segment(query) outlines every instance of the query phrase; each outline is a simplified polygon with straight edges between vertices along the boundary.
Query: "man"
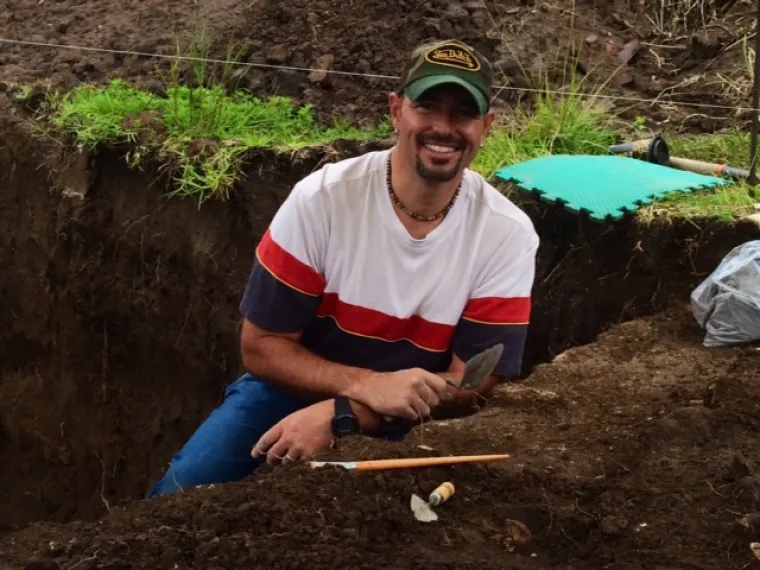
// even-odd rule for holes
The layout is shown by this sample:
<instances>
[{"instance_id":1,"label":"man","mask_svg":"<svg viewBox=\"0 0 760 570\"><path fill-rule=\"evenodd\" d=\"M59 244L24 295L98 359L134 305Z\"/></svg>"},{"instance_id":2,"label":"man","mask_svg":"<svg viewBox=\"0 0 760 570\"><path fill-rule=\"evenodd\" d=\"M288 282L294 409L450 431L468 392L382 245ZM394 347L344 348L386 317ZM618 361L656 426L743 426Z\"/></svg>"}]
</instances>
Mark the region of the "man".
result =
<instances>
[{"instance_id":1,"label":"man","mask_svg":"<svg viewBox=\"0 0 760 570\"><path fill-rule=\"evenodd\" d=\"M179 488L241 480L263 463L307 458L329 447L336 437L358 433L397 439L422 419L470 413L477 397L486 397L500 380L519 373L531 304L530 299L538 239L529 217L469 168L493 125L490 64L479 52L456 40L418 47L403 71L399 90L389 95L390 111L398 140L394 147L325 166L296 185L271 222L257 249L256 259L242 302L241 354L247 373L227 388L224 403L216 409L174 459L169 470L150 495L175 493ZM467 359L500 342L505 348L494 373L476 393L449 388L443 377L460 383Z\"/></svg>"}]
</instances>

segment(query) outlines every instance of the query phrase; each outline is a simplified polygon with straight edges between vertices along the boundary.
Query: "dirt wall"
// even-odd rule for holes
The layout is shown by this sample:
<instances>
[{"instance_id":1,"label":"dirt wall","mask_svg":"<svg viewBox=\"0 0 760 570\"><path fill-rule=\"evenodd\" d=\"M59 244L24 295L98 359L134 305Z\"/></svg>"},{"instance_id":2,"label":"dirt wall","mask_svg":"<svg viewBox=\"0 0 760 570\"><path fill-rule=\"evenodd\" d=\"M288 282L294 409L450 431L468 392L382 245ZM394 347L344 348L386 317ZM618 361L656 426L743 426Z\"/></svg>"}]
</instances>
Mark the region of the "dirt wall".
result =
<instances>
[{"instance_id":1,"label":"dirt wall","mask_svg":"<svg viewBox=\"0 0 760 570\"><path fill-rule=\"evenodd\" d=\"M253 159L244 182L226 202L211 201L199 209L194 201L163 198L168 180L147 164L144 171L129 170L122 158L123 149L111 149L92 156L64 157L57 146L42 144L5 108L0 129L5 135L0 150L0 419L0 530L11 530L41 519L60 521L95 518L122 500L143 497L178 447L219 400L224 387L239 374L237 305L251 266L255 245L292 184L328 157L318 153L296 159L265 154ZM643 228L631 222L609 226L580 221L572 216L527 203L542 238L535 294L535 311L528 344L526 371L570 346L591 341L611 323L649 313L685 296L731 247L750 238L755 230L713 225L700 228L689 224ZM366 149L348 146L329 155L330 161Z\"/></svg>"}]
</instances>

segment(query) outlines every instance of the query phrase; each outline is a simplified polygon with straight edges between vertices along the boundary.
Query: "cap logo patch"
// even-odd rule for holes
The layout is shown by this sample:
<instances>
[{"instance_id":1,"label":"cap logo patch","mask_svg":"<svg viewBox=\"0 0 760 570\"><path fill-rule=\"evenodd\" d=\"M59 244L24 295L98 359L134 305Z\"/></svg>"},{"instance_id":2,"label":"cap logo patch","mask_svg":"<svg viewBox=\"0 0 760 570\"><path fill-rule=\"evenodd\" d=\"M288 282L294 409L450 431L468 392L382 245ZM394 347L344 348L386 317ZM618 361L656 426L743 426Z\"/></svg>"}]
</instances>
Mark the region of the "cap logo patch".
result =
<instances>
[{"instance_id":1,"label":"cap logo patch","mask_svg":"<svg viewBox=\"0 0 760 570\"><path fill-rule=\"evenodd\" d=\"M454 43L449 43L433 48L425 54L425 60L432 64L448 66L458 69L473 72L481 71L481 64L470 51L458 44Z\"/></svg>"}]
</instances>

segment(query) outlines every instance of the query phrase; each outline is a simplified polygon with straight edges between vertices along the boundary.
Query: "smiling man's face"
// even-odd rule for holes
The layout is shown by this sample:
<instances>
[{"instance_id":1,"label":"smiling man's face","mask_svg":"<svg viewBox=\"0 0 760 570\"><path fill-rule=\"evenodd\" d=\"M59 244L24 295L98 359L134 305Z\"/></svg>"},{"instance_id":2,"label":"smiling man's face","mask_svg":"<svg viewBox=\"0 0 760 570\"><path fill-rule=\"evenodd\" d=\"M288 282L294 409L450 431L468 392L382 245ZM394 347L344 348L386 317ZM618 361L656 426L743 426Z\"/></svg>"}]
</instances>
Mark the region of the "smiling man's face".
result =
<instances>
[{"instance_id":1,"label":"smiling man's face","mask_svg":"<svg viewBox=\"0 0 760 570\"><path fill-rule=\"evenodd\" d=\"M453 179L472 163L488 133L494 118L492 111L480 116L475 100L467 91L458 85L444 84L427 90L414 101L406 97L392 93L390 99L391 115L398 134L398 148L408 165L413 164L419 176L428 181L447 182Z\"/></svg>"}]
</instances>

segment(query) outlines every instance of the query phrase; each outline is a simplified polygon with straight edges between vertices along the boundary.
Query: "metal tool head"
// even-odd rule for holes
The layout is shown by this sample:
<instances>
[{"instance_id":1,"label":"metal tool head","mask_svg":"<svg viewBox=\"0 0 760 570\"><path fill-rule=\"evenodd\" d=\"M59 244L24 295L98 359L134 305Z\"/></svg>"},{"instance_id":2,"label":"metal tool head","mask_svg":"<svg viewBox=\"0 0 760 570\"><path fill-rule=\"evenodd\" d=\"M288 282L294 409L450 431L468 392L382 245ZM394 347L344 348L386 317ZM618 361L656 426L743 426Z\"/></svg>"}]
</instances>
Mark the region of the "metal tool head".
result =
<instances>
[{"instance_id":1,"label":"metal tool head","mask_svg":"<svg viewBox=\"0 0 760 570\"><path fill-rule=\"evenodd\" d=\"M501 358L504 348L503 344L497 344L474 356L466 362L467 365L460 388L462 390L475 390L490 376Z\"/></svg>"},{"instance_id":2,"label":"metal tool head","mask_svg":"<svg viewBox=\"0 0 760 570\"><path fill-rule=\"evenodd\" d=\"M417 495L413 494L410 501L410 506L415 518L419 521L424 522L430 522L438 520L438 516L432 508L429 503Z\"/></svg>"}]
</instances>

